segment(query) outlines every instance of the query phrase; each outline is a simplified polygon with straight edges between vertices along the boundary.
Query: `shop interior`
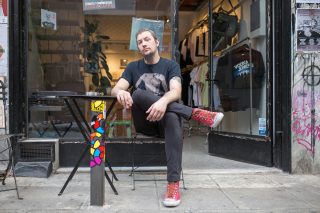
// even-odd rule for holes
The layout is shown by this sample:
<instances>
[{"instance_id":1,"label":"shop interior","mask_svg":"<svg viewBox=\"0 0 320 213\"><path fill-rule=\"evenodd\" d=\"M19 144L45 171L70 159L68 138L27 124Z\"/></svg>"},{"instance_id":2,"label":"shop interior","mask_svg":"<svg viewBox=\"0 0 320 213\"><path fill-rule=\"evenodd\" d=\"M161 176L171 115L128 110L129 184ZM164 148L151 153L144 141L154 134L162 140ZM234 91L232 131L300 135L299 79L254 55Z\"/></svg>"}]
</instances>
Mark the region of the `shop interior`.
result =
<instances>
[{"instance_id":1,"label":"shop interior","mask_svg":"<svg viewBox=\"0 0 320 213\"><path fill-rule=\"evenodd\" d=\"M28 43L28 72L27 76L29 107L28 120L29 124L28 137L35 138L57 138L70 141L81 136L72 122L72 118L64 108L63 104L56 101L47 101L46 103L57 107L43 109L39 108L43 103L40 97L43 92L70 91L82 94L93 92L109 94L112 87L121 76L127 64L141 57L137 50L132 50L131 34L134 18L138 18L159 21L163 24L162 38L160 50L162 57L172 58L172 7L171 0L114 0L114 8L100 9L85 9L83 0L29 0ZM179 58L183 83L183 102L189 106L212 109L226 113L223 122L216 130L217 131L265 137L268 133L266 131L267 115L267 84L268 80L267 53L267 19L266 0L212 0L213 20L211 33L208 24L208 0L180 0L178 20ZM213 161L217 168L225 168L224 162L228 162L229 167L255 167L255 166L208 155L206 137L208 129L197 124L185 121L184 165L188 168L212 167ZM131 120L130 111L122 109L120 105L115 107L110 122L117 120ZM116 126L109 135L117 137L128 137L125 127ZM213 62L210 71L208 64L210 35L212 36ZM88 55L93 51L101 56L97 68ZM90 120L89 102L82 102L80 106L85 113L86 118ZM56 16L53 22L46 22L44 16ZM229 23L227 27L222 23L226 21Z\"/></svg>"}]
</instances>

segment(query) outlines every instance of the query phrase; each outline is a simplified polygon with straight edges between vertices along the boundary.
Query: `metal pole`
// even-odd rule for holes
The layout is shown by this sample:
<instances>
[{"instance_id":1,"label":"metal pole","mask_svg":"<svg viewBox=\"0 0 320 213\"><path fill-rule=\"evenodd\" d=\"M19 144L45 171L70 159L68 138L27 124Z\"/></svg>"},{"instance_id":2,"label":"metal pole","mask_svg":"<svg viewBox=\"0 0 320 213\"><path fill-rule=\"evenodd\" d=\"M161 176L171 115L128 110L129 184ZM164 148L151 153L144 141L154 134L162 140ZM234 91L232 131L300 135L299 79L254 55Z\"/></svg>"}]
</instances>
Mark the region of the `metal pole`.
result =
<instances>
[{"instance_id":1,"label":"metal pole","mask_svg":"<svg viewBox=\"0 0 320 213\"><path fill-rule=\"evenodd\" d=\"M252 86L253 88L252 79L253 81L252 76L252 47L251 41L249 38L249 64L250 80L250 135L252 135L252 131L253 115L253 109L252 111L253 103L253 91L251 90L253 90Z\"/></svg>"},{"instance_id":2,"label":"metal pole","mask_svg":"<svg viewBox=\"0 0 320 213\"><path fill-rule=\"evenodd\" d=\"M104 130L106 119L105 113L106 102L104 102L105 106L103 112L96 112L92 111L91 115L96 116L96 118L94 126L94 130L91 134L90 139L91 143L90 152L90 182L91 180L90 187L90 205L100 206L104 206L105 194L105 181L104 177L105 173L105 134Z\"/></svg>"},{"instance_id":3,"label":"metal pole","mask_svg":"<svg viewBox=\"0 0 320 213\"><path fill-rule=\"evenodd\" d=\"M180 62L180 54L178 48L178 42L179 44L178 37L179 17L178 11L179 7L179 1L177 0L171 0L171 49L171 56L172 60L178 63Z\"/></svg>"},{"instance_id":4,"label":"metal pole","mask_svg":"<svg viewBox=\"0 0 320 213\"><path fill-rule=\"evenodd\" d=\"M209 0L208 5L208 25L209 33L208 40L209 38L208 45L208 52L209 50L208 58L209 56L208 63L209 71L210 75L209 80L209 89L210 87L209 94L209 106L211 111L214 109L213 104L213 96L214 92L213 81L213 59L212 55L213 51L212 42L212 2L213 1Z\"/></svg>"}]
</instances>

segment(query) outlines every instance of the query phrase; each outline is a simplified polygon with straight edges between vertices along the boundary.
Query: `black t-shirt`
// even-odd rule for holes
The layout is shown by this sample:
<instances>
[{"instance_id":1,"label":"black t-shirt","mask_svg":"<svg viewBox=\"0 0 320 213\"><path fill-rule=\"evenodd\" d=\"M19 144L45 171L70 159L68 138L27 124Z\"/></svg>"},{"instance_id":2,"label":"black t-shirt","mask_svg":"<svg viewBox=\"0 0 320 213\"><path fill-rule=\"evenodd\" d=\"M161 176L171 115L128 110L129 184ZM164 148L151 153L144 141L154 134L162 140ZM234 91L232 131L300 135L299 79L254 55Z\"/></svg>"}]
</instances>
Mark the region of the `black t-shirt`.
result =
<instances>
[{"instance_id":1,"label":"black t-shirt","mask_svg":"<svg viewBox=\"0 0 320 213\"><path fill-rule=\"evenodd\" d=\"M244 110L250 107L250 70L252 73L252 108L259 108L260 101L261 97L261 92L265 71L262 55L259 51L252 49L251 70L250 67L250 57L249 50L247 45L243 45L233 50L222 57L219 60L215 77L215 82L218 86L220 91L220 96L223 107L225 111L237 111Z\"/></svg>"},{"instance_id":2,"label":"black t-shirt","mask_svg":"<svg viewBox=\"0 0 320 213\"><path fill-rule=\"evenodd\" d=\"M172 78L176 76L181 78L181 73L179 65L175 62L164 58L160 58L159 62L155 64L146 64L143 59L129 63L121 77L128 81L130 85L137 89L137 88L149 91L159 96L163 96L167 92L169 91L169 82Z\"/></svg>"}]
</instances>

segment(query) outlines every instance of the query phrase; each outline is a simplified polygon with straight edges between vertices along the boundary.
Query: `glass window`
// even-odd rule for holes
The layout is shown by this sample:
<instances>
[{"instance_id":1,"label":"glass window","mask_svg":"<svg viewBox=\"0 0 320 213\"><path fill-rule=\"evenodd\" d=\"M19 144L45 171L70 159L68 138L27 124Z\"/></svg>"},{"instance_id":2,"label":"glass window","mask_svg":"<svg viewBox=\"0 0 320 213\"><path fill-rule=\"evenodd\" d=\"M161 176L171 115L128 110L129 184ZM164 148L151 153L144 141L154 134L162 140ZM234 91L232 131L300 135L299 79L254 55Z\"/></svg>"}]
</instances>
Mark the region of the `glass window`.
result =
<instances>
[{"instance_id":1,"label":"glass window","mask_svg":"<svg viewBox=\"0 0 320 213\"><path fill-rule=\"evenodd\" d=\"M80 0L65 1L55 0L29 0L29 26L28 33L29 37L28 66L28 84L29 106L30 135L35 137L42 136L57 136L57 132L50 126L50 121L56 122L57 126L64 125L62 135L72 118L59 107L64 104L51 100L40 100L39 95L57 91L70 91L81 93L98 90L107 93L119 78L129 62L142 58L138 52L130 49L130 38L133 18L140 18L163 21L164 25L161 52L162 57L171 58L171 47L170 0L114 0L111 5L106 5L105 9L96 7L96 5L86 5ZM81 107L86 115L90 114L86 103L81 103ZM94 64L95 55L98 51L99 62ZM101 76L105 77L109 83L101 82ZM45 105L57 106L53 108L45 107ZM98 83L94 77L99 77ZM111 76L108 75L107 70L110 72Z\"/></svg>"},{"instance_id":2,"label":"glass window","mask_svg":"<svg viewBox=\"0 0 320 213\"><path fill-rule=\"evenodd\" d=\"M267 102L266 91L266 55L267 51L266 46L267 39L266 32L267 13L265 0L258 1L242 1L237 9L233 10L229 2L225 1L221 6L216 6L216 13L214 13L215 22L213 25L213 38L214 58L213 63L214 69L214 85L212 90L213 96L213 104L216 111L224 111L225 116L220 126L217 131L244 134L266 136L266 100ZM233 18L231 17L236 15L239 23L238 27L229 25L229 28L225 29L221 23L226 22L233 23ZM229 11L228 17L222 15L217 12L226 13L220 11ZM225 36L235 29L238 29L234 35L229 36ZM240 3L237 1L231 1L234 7ZM221 30L226 30L222 36Z\"/></svg>"}]
</instances>

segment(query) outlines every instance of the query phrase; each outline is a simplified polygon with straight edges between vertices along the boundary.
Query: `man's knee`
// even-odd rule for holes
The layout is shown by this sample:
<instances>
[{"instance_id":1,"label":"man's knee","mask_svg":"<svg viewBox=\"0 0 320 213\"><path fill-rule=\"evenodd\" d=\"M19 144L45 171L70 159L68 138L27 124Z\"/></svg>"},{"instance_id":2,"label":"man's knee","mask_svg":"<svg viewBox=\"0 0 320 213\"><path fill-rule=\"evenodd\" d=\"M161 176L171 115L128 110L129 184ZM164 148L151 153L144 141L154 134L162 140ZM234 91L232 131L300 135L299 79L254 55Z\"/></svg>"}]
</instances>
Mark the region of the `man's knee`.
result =
<instances>
[{"instance_id":1,"label":"man's knee","mask_svg":"<svg viewBox=\"0 0 320 213\"><path fill-rule=\"evenodd\" d=\"M143 91L140 89L135 90L132 94L132 96L133 102L137 102L141 101L141 99L143 96Z\"/></svg>"},{"instance_id":2,"label":"man's knee","mask_svg":"<svg viewBox=\"0 0 320 213\"><path fill-rule=\"evenodd\" d=\"M181 127L181 119L179 115L173 112L166 112L164 115L165 125L170 125L174 126L178 128L179 127Z\"/></svg>"}]
</instances>

